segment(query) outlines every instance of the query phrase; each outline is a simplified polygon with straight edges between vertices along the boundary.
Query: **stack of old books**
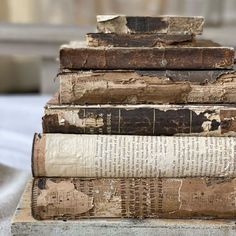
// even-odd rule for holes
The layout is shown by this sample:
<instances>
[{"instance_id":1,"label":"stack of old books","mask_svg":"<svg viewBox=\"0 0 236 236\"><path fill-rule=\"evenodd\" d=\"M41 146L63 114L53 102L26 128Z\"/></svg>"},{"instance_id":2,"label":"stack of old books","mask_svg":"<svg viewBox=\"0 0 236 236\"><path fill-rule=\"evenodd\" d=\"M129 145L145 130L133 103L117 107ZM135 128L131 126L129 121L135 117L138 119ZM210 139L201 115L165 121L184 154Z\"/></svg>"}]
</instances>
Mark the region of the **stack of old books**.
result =
<instances>
[{"instance_id":1,"label":"stack of old books","mask_svg":"<svg viewBox=\"0 0 236 236\"><path fill-rule=\"evenodd\" d=\"M233 68L234 62L234 49L221 46L211 41L196 39L196 35L201 34L204 21L203 17L186 17L172 16L150 17L106 16L97 16L97 33L88 33L86 45L76 42L63 46L60 50L60 62L61 70L58 76L60 83L60 92L46 104L43 120L43 134L35 134L32 159L33 176L32 213L35 219L42 220L51 219L108 218L230 218L236 217L236 138L236 74Z\"/></svg>"}]
</instances>

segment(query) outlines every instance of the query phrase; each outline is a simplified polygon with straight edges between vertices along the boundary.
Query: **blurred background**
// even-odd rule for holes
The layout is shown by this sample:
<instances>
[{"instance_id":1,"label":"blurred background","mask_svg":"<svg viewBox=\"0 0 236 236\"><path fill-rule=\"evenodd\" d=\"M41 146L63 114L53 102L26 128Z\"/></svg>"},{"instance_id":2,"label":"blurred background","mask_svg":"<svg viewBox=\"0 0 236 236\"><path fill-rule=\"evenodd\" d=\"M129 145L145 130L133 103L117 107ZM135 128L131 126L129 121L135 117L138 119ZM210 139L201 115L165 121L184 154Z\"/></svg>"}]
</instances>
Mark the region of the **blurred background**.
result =
<instances>
[{"instance_id":1,"label":"blurred background","mask_svg":"<svg viewBox=\"0 0 236 236\"><path fill-rule=\"evenodd\" d=\"M0 93L51 93L56 91L58 84L53 80L58 70L58 63L57 59L59 46L71 40L83 40L86 32L95 31L96 14L114 14L118 13L132 15L149 15L153 16L161 14L192 15L203 15L206 19L204 36L209 37L226 45L233 46L236 44L233 36L236 32L235 28L236 18L236 0L131 0L37 0L0 0Z\"/></svg>"},{"instance_id":2,"label":"blurred background","mask_svg":"<svg viewBox=\"0 0 236 236\"><path fill-rule=\"evenodd\" d=\"M230 0L106 0L0 0L0 115L1 119L0 126L0 235L10 235L10 220L15 209L26 181L30 178L31 153L32 141L34 132L41 132L41 118L43 114L43 107L52 94L58 89L58 84L55 78L59 68L58 53L61 44L76 40L84 40L86 32L94 32L96 28L96 14L105 14L147 15L154 16L167 14L182 15L197 15L204 16L206 20L203 37L212 39L226 46L236 46L236 0Z\"/></svg>"}]
</instances>

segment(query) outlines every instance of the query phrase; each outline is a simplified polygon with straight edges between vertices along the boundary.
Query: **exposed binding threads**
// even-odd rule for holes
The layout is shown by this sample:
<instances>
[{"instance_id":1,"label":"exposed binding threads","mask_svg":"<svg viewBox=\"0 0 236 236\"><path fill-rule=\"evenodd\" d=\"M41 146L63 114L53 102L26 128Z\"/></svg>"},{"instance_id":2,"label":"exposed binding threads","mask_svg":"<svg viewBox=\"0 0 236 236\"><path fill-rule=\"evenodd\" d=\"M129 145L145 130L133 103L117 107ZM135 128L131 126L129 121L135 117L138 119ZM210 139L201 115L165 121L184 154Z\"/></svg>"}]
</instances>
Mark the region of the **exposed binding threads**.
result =
<instances>
[{"instance_id":1,"label":"exposed binding threads","mask_svg":"<svg viewBox=\"0 0 236 236\"><path fill-rule=\"evenodd\" d=\"M134 179L134 188L135 192L134 197L135 204L134 209L134 217L140 218L140 179Z\"/></svg>"},{"instance_id":2,"label":"exposed binding threads","mask_svg":"<svg viewBox=\"0 0 236 236\"><path fill-rule=\"evenodd\" d=\"M38 212L37 204L38 190L38 179L37 178L33 179L33 181L31 191L31 213L34 219L35 218L37 220L41 220L40 213L41 212Z\"/></svg>"},{"instance_id":3,"label":"exposed binding threads","mask_svg":"<svg viewBox=\"0 0 236 236\"><path fill-rule=\"evenodd\" d=\"M88 191L87 195L90 197L94 197L93 194L94 196L93 192L94 188L93 182L94 183L91 179L90 181L86 182L88 186ZM93 217L94 215L94 207L92 208L87 212L89 216Z\"/></svg>"},{"instance_id":4,"label":"exposed binding threads","mask_svg":"<svg viewBox=\"0 0 236 236\"><path fill-rule=\"evenodd\" d=\"M121 202L121 217L129 217L129 206L126 205L127 201L129 201L129 194L126 189L127 180L123 178L118 182L120 182L120 186ZM128 210L127 208L128 206Z\"/></svg>"},{"instance_id":5,"label":"exposed binding threads","mask_svg":"<svg viewBox=\"0 0 236 236\"><path fill-rule=\"evenodd\" d=\"M154 191L158 193L157 196L158 201L157 203L157 207L158 213L163 213L163 182L162 178L158 178L157 185L157 191Z\"/></svg>"},{"instance_id":6,"label":"exposed binding threads","mask_svg":"<svg viewBox=\"0 0 236 236\"><path fill-rule=\"evenodd\" d=\"M150 203L150 217L152 217L156 216L156 204L155 200L156 198L155 185L155 181L152 179L150 179L149 187Z\"/></svg>"},{"instance_id":7,"label":"exposed binding threads","mask_svg":"<svg viewBox=\"0 0 236 236\"><path fill-rule=\"evenodd\" d=\"M129 183L128 187L129 191L129 207L130 211L129 213L129 217L134 217L135 205L135 191L134 186L134 182L133 180L135 179L130 179L128 183Z\"/></svg>"}]
</instances>

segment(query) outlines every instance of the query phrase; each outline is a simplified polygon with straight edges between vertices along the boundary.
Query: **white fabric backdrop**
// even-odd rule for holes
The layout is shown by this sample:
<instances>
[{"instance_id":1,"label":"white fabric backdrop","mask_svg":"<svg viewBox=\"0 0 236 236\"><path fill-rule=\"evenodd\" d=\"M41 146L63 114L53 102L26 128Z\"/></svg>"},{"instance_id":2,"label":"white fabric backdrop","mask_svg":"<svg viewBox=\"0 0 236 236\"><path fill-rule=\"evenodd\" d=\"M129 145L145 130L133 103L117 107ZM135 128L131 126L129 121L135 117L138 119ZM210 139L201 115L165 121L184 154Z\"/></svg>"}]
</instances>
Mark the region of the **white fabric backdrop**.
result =
<instances>
[{"instance_id":1,"label":"white fabric backdrop","mask_svg":"<svg viewBox=\"0 0 236 236\"><path fill-rule=\"evenodd\" d=\"M50 98L47 96L25 95L23 96L0 96L0 175L0 235L10 235L10 221L18 202L26 182L31 176L31 152L32 140L34 132L41 132L41 119L43 112L43 108L46 102Z\"/></svg>"}]
</instances>

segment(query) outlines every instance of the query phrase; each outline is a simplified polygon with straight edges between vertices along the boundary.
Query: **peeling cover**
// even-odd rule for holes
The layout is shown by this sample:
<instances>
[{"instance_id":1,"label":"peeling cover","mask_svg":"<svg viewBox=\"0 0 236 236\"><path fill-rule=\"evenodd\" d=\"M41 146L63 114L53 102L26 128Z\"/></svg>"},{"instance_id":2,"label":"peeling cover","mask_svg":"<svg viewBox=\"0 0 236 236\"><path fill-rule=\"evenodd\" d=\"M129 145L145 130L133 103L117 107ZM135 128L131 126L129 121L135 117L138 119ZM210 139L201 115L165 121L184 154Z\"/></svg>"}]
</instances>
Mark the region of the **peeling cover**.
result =
<instances>
[{"instance_id":1,"label":"peeling cover","mask_svg":"<svg viewBox=\"0 0 236 236\"><path fill-rule=\"evenodd\" d=\"M203 136L236 136L236 107L233 105L151 105L92 105L85 106L75 105L59 105L57 98L55 97L53 102L48 102L45 108L45 113L43 117L43 133L63 133L86 134L111 134L134 135L180 135Z\"/></svg>"},{"instance_id":2,"label":"peeling cover","mask_svg":"<svg viewBox=\"0 0 236 236\"><path fill-rule=\"evenodd\" d=\"M201 34L203 29L204 19L203 17L197 16L188 17L186 16L172 16L170 15L154 17L146 16L136 16L114 15L97 15L97 28L98 32L109 33L128 34L143 33L156 34L154 33L171 34L188 34L192 35Z\"/></svg>"},{"instance_id":3,"label":"peeling cover","mask_svg":"<svg viewBox=\"0 0 236 236\"><path fill-rule=\"evenodd\" d=\"M32 213L34 218L38 220L42 220L61 219L66 220L84 218L193 218L226 218L236 218L236 206L235 204L236 194L235 190L236 186L236 179L216 178L184 178L180 179L164 178L153 178L107 179L49 178L36 178L33 183L32 206Z\"/></svg>"},{"instance_id":4,"label":"peeling cover","mask_svg":"<svg viewBox=\"0 0 236 236\"><path fill-rule=\"evenodd\" d=\"M205 40L196 41L195 45L190 47L186 46L181 47L172 45L164 47L91 47L87 47L79 43L75 42L68 45L63 45L60 50L60 65L61 69L101 69L99 70L108 69L183 69L232 69L234 62L234 48L228 47L222 47L213 42Z\"/></svg>"},{"instance_id":5,"label":"peeling cover","mask_svg":"<svg viewBox=\"0 0 236 236\"><path fill-rule=\"evenodd\" d=\"M108 104L188 104L236 104L236 72L233 70L178 70L132 71L117 70L107 71L71 71L67 70L61 72L57 77L60 83L60 104L77 104L81 105Z\"/></svg>"},{"instance_id":6,"label":"peeling cover","mask_svg":"<svg viewBox=\"0 0 236 236\"><path fill-rule=\"evenodd\" d=\"M174 45L178 44L179 46L184 45L182 44L191 46L192 44L193 36L191 35L181 35L175 34L177 35L159 34L125 34L105 33L87 33L86 38L87 46L95 47L102 46L125 47L158 47L168 45Z\"/></svg>"}]
</instances>

